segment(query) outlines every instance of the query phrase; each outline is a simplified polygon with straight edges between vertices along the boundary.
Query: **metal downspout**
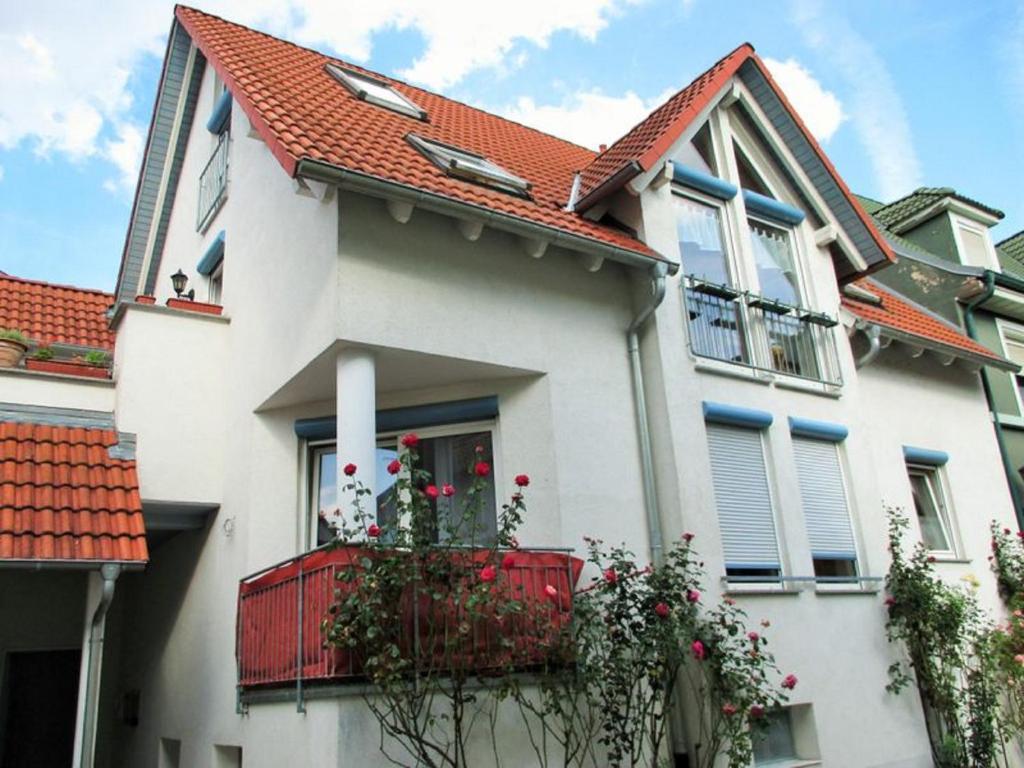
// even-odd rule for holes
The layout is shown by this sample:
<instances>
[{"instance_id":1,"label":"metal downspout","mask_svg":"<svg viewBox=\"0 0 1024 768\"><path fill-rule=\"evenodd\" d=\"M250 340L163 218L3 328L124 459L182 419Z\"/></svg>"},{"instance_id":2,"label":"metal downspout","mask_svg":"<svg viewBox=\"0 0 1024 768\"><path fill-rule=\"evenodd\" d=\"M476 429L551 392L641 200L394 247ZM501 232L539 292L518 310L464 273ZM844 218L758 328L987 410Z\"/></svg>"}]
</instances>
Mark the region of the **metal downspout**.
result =
<instances>
[{"instance_id":1,"label":"metal downspout","mask_svg":"<svg viewBox=\"0 0 1024 768\"><path fill-rule=\"evenodd\" d=\"M986 400L990 411L1004 469L1019 529L1024 531L1024 507L1015 480L1015 471L1011 464L996 403L993 396L987 367L983 365L980 372ZM966 304L965 311L965 326L968 336L980 344L977 334L974 313L975 308L992 297L995 291L995 273L986 269L984 280L985 290Z\"/></svg>"},{"instance_id":2,"label":"metal downspout","mask_svg":"<svg viewBox=\"0 0 1024 768\"><path fill-rule=\"evenodd\" d=\"M94 768L97 716L99 702L99 686L102 662L106 617L114 595L116 581L122 570L120 564L106 563L101 566L100 573L103 581L101 595L90 624L88 646L85 650L86 658L85 704L82 720L82 731L81 750L77 765L81 768Z\"/></svg>"},{"instance_id":3,"label":"metal downspout","mask_svg":"<svg viewBox=\"0 0 1024 768\"><path fill-rule=\"evenodd\" d=\"M861 329L869 341L869 350L855 360L855 368L859 369L873 362L880 352L881 348L880 338L881 330L879 325L871 324Z\"/></svg>"},{"instance_id":4,"label":"metal downspout","mask_svg":"<svg viewBox=\"0 0 1024 768\"><path fill-rule=\"evenodd\" d=\"M651 299L635 318L627 330L627 344L633 383L633 394L641 456L643 491L652 564L658 565L662 562L663 546L663 535L656 493L652 443L651 439L639 345L639 331L665 297L667 265L658 263L650 270L652 294Z\"/></svg>"}]
</instances>

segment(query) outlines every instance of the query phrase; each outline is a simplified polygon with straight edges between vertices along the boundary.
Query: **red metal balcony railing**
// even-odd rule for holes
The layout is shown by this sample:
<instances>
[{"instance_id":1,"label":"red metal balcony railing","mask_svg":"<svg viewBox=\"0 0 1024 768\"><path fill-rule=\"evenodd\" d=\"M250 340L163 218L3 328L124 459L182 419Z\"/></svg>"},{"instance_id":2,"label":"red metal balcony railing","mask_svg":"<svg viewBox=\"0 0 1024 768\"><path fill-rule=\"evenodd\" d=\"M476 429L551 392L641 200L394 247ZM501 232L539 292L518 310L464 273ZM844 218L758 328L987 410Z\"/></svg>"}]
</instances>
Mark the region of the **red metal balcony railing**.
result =
<instances>
[{"instance_id":1,"label":"red metal balcony railing","mask_svg":"<svg viewBox=\"0 0 1024 768\"><path fill-rule=\"evenodd\" d=\"M327 645L320 623L350 584L337 576L348 569L358 569L363 548L351 547L322 548L268 568L241 580L239 589L236 646L239 692L295 685L301 702L303 684L360 682L365 681L356 652ZM463 661L478 670L505 665L510 644L514 648L557 634L570 627L573 610L573 594L583 563L565 550L533 549L515 551L514 565L501 571L500 581L514 599L543 610L544 622L538 634L537 611L512 621L487 621L483 627L474 627L473 637L463 650ZM403 634L409 638L408 653L438 654L412 639L426 636L423 628L428 621L445 628L456 611L451 601L432 602L421 597L403 600ZM488 551L445 551L446 557L458 557L464 573L476 573L487 557ZM558 595L553 599L546 590L551 585Z\"/></svg>"}]
</instances>

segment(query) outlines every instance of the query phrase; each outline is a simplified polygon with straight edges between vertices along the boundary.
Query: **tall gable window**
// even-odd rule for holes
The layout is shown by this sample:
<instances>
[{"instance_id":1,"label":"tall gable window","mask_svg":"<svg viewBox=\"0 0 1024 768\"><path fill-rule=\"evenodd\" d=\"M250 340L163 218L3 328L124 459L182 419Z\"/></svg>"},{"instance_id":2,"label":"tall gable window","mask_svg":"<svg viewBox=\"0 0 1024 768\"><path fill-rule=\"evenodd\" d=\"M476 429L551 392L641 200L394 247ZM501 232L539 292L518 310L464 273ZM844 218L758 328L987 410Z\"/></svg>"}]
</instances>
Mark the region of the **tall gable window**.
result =
<instances>
[{"instance_id":1,"label":"tall gable window","mask_svg":"<svg viewBox=\"0 0 1024 768\"><path fill-rule=\"evenodd\" d=\"M526 181L480 155L433 140L410 134L407 138L412 145L450 175L479 183L521 196L527 196L531 185Z\"/></svg>"},{"instance_id":2,"label":"tall gable window","mask_svg":"<svg viewBox=\"0 0 1024 768\"><path fill-rule=\"evenodd\" d=\"M715 113L674 156L672 170L690 347L694 356L746 366L754 370L788 375L827 385L840 385L841 378L834 336L835 319L811 308L812 302L804 285L802 259L816 247L809 233L816 219L801 193L796 190L740 106Z\"/></svg>"},{"instance_id":3,"label":"tall gable window","mask_svg":"<svg viewBox=\"0 0 1024 768\"><path fill-rule=\"evenodd\" d=\"M427 112L385 82L344 68L332 63L325 66L327 72L352 92L356 97L369 103L377 105L408 116L423 120L427 117Z\"/></svg>"}]
</instances>

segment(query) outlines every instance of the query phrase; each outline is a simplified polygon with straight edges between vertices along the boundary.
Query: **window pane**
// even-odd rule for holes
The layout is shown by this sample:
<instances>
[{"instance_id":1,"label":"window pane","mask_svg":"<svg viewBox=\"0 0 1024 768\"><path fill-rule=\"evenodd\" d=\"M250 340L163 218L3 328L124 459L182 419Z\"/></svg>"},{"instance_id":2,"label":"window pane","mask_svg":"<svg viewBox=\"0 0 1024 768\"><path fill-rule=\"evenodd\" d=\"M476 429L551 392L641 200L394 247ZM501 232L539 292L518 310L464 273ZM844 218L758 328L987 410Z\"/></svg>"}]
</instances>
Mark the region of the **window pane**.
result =
<instances>
[{"instance_id":1,"label":"window pane","mask_svg":"<svg viewBox=\"0 0 1024 768\"><path fill-rule=\"evenodd\" d=\"M754 751L755 765L770 765L780 762L784 762L796 759L796 755L789 710L781 710L767 715L768 723L767 728L764 733L756 738L754 742Z\"/></svg>"},{"instance_id":2,"label":"window pane","mask_svg":"<svg viewBox=\"0 0 1024 768\"><path fill-rule=\"evenodd\" d=\"M496 502L493 484L493 477L489 478L487 490L475 499L468 493L474 481L473 466L480 459L490 462L492 458L492 444L490 431L423 439L420 448L420 466L430 474L437 486L450 483L456 487L456 494L449 498L441 497L431 504L435 512L436 534L439 542L457 538L466 542L489 543L496 533ZM477 446L483 450L478 454Z\"/></svg>"},{"instance_id":3,"label":"window pane","mask_svg":"<svg viewBox=\"0 0 1024 768\"><path fill-rule=\"evenodd\" d=\"M683 197L678 197L677 228L684 273L718 284L731 284L722 234L721 213L718 208L700 203Z\"/></svg>"},{"instance_id":4,"label":"window pane","mask_svg":"<svg viewBox=\"0 0 1024 768\"><path fill-rule=\"evenodd\" d=\"M915 472L910 474L914 503L923 541L927 549L935 551L951 551L950 543L943 525L938 499L936 492L935 477Z\"/></svg>"},{"instance_id":5,"label":"window pane","mask_svg":"<svg viewBox=\"0 0 1024 768\"><path fill-rule=\"evenodd\" d=\"M789 305L800 305L800 296L798 282L789 233L751 220L749 224L761 295Z\"/></svg>"},{"instance_id":6,"label":"window pane","mask_svg":"<svg viewBox=\"0 0 1024 768\"><path fill-rule=\"evenodd\" d=\"M317 517L317 523L316 546L332 541L334 535L332 526L336 526L340 521L337 496L337 467L336 452L332 449L322 449L314 452L316 464L314 471L316 482L314 490L314 500Z\"/></svg>"},{"instance_id":7,"label":"window pane","mask_svg":"<svg viewBox=\"0 0 1024 768\"><path fill-rule=\"evenodd\" d=\"M705 124L692 139L681 147L675 160L683 165L708 175L716 175L711 145L709 125Z\"/></svg>"}]
</instances>

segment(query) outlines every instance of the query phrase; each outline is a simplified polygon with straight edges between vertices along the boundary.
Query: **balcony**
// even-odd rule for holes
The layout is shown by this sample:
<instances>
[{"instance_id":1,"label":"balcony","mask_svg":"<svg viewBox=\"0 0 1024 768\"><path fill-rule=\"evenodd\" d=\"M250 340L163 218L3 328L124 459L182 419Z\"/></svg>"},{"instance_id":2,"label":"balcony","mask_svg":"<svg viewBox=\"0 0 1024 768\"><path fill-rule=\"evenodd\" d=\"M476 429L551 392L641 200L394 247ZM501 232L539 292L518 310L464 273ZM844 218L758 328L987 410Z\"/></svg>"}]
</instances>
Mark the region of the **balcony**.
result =
<instances>
[{"instance_id":1,"label":"balcony","mask_svg":"<svg viewBox=\"0 0 1024 768\"><path fill-rule=\"evenodd\" d=\"M300 706L307 686L323 687L367 682L356 651L325 645L322 623L349 584L340 576L345 570L358 569L365 550L354 546L333 547L327 546L270 567L241 580L239 588L236 645L239 695L244 699L275 692L294 694ZM544 608L545 624L539 628L527 619L505 622L498 618L477 622L468 634L452 600L434 600L413 586L402 600L407 646L403 651L420 665L436 668L443 662L437 656L445 652L424 639L427 625L433 636L454 637L457 625L466 639L458 654L477 672L506 667L509 645L518 649L517 659L541 658L537 650L547 636L553 639L571 626L574 605L573 592L583 564L564 550L516 550L514 566L502 570L499 578L508 585L515 599ZM455 579L475 574L490 553L480 550L444 551L444 556L456 558ZM553 603L544 592L548 585L554 586L559 596Z\"/></svg>"},{"instance_id":2,"label":"balcony","mask_svg":"<svg viewBox=\"0 0 1024 768\"><path fill-rule=\"evenodd\" d=\"M686 276L683 293L691 351L698 357L723 361L757 371L774 373L839 387L842 383L833 329L839 322L828 315L785 304L748 292Z\"/></svg>"},{"instance_id":3,"label":"balcony","mask_svg":"<svg viewBox=\"0 0 1024 768\"><path fill-rule=\"evenodd\" d=\"M219 136L217 145L200 175L199 186L196 229L201 232L206 229L226 199L227 195L229 132L224 132Z\"/></svg>"}]
</instances>

